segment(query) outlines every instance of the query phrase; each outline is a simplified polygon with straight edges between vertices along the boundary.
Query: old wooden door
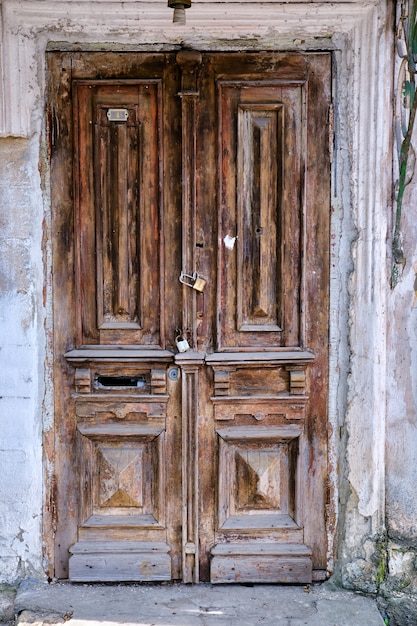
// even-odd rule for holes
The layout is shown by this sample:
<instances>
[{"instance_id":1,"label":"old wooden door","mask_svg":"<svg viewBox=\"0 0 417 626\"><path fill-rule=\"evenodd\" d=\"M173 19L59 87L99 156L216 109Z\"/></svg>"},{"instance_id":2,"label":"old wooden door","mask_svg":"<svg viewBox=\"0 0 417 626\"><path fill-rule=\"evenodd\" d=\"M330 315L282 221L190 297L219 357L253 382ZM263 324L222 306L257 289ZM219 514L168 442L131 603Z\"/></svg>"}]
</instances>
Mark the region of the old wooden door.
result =
<instances>
[{"instance_id":1,"label":"old wooden door","mask_svg":"<svg viewBox=\"0 0 417 626\"><path fill-rule=\"evenodd\" d=\"M329 149L330 59L328 54L227 53L221 54L182 51L178 53L49 53L50 89L51 182L54 245L55 469L50 484L50 508L54 532L53 575L75 581L119 581L306 582L323 577L326 569L328 317L329 255Z\"/></svg>"}]
</instances>

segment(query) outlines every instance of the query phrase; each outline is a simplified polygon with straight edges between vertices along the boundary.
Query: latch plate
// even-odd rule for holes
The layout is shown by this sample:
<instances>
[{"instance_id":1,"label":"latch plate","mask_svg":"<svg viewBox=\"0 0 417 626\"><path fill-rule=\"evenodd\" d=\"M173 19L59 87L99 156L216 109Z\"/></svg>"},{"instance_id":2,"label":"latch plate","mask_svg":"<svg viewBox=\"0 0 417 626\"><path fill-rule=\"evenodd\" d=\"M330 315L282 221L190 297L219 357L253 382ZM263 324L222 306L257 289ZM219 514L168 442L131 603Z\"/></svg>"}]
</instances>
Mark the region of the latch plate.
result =
<instances>
[{"instance_id":1,"label":"latch plate","mask_svg":"<svg viewBox=\"0 0 417 626\"><path fill-rule=\"evenodd\" d=\"M122 122L127 121L128 117L128 110L124 108L112 108L107 110L107 117L109 121L118 122Z\"/></svg>"}]
</instances>

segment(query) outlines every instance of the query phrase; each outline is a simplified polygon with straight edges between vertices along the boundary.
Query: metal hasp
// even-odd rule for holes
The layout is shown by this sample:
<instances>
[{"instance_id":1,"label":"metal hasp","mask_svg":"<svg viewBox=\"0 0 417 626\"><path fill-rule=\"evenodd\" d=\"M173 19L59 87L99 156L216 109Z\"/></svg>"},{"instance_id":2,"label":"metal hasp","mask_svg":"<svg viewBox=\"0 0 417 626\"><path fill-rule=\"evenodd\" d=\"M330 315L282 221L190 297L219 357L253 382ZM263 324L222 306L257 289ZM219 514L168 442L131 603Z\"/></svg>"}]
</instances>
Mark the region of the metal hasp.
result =
<instances>
[{"instance_id":1,"label":"metal hasp","mask_svg":"<svg viewBox=\"0 0 417 626\"><path fill-rule=\"evenodd\" d=\"M185 9L191 8L191 0L168 0L168 7L174 9L173 19L173 23L176 23L184 25L186 24L186 20Z\"/></svg>"}]
</instances>

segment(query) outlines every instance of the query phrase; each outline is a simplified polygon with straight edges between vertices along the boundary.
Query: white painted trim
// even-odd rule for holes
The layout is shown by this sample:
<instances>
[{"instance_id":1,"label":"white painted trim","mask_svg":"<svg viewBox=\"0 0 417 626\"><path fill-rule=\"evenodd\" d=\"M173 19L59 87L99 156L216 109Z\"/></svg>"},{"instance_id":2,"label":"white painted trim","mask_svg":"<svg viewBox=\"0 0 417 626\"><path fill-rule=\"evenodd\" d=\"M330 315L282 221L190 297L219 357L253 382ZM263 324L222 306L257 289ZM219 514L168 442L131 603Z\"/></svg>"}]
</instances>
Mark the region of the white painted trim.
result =
<instances>
[{"instance_id":1,"label":"white painted trim","mask_svg":"<svg viewBox=\"0 0 417 626\"><path fill-rule=\"evenodd\" d=\"M117 2L110 0L104 2L40 0L2 0L3 39L1 43L2 75L0 136L29 136L39 123L35 113L36 103L42 96L44 87L40 80L44 73L44 49L50 41L61 41L80 46L107 44L135 48L151 44L157 49L183 45L210 49L222 41L226 47L277 49L322 48L334 48L336 43L332 40L336 35L356 31L368 16L376 15L378 2L337 2L337 9L334 3L322 2L297 3L261 2L195 2L187 12L187 26L172 24L172 11L161 0Z\"/></svg>"}]
</instances>

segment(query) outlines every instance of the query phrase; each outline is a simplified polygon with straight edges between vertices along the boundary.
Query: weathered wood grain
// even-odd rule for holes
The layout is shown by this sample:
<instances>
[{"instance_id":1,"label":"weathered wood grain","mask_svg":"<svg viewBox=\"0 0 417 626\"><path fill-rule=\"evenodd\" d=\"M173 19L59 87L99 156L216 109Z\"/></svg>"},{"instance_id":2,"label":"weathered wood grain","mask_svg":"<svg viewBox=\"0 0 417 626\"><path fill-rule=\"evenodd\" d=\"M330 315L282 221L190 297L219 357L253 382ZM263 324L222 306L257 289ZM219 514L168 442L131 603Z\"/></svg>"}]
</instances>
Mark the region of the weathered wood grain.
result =
<instances>
[{"instance_id":1,"label":"weathered wood grain","mask_svg":"<svg viewBox=\"0 0 417 626\"><path fill-rule=\"evenodd\" d=\"M50 575L67 578L69 549L72 580L154 580L181 579L190 582L310 582L313 570L326 570L326 541L329 231L329 169L327 113L331 95L329 54L251 53L203 53L185 50L167 53L48 53L50 110L56 129L51 154L51 191L54 233L55 469L50 489L55 529L48 540L48 554L55 554ZM179 283L180 272L200 275L207 282L203 293ZM180 336L188 339L191 349L178 355L175 340Z\"/></svg>"},{"instance_id":2,"label":"weathered wood grain","mask_svg":"<svg viewBox=\"0 0 417 626\"><path fill-rule=\"evenodd\" d=\"M216 583L306 583L311 582L312 576L312 570L311 551L305 546L294 544L274 544L217 545L212 551L211 582Z\"/></svg>"},{"instance_id":3,"label":"weathered wood grain","mask_svg":"<svg viewBox=\"0 0 417 626\"><path fill-rule=\"evenodd\" d=\"M70 567L70 577L73 582L99 582L140 581L150 581L154 582L171 580L171 564L168 552L169 548L166 544L146 542L116 542L79 542L75 547L71 548Z\"/></svg>"}]
</instances>

